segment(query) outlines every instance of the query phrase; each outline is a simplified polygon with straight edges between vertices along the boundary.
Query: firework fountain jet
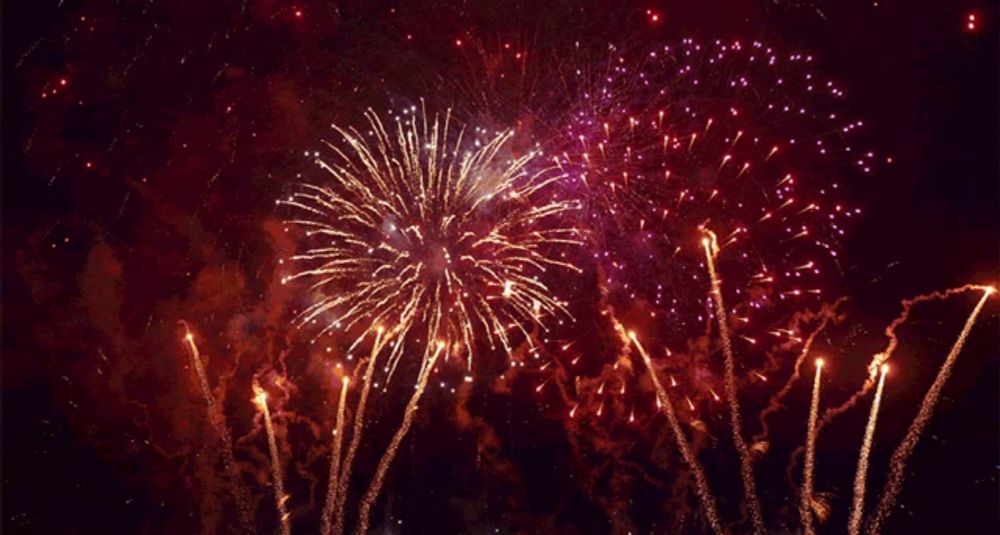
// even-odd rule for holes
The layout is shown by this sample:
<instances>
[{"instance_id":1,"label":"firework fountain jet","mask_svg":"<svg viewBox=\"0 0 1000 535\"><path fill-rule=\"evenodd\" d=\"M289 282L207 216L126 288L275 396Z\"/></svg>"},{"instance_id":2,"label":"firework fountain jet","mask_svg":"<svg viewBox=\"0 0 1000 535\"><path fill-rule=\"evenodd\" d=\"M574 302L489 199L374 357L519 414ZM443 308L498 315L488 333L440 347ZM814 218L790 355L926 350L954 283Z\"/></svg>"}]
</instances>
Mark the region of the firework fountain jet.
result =
<instances>
[{"instance_id":1,"label":"firework fountain jet","mask_svg":"<svg viewBox=\"0 0 1000 535\"><path fill-rule=\"evenodd\" d=\"M185 330L184 340L192 357L201 390L205 400L208 419L211 426L218 436L221 446L223 459L242 526L246 532L250 533L254 532L247 493L240 479L238 472L232 445L232 441L230 432L218 410L215 399L211 391L207 377L195 339L186 322L182 320L179 322Z\"/></svg>"},{"instance_id":2,"label":"firework fountain jet","mask_svg":"<svg viewBox=\"0 0 1000 535\"><path fill-rule=\"evenodd\" d=\"M804 532L808 535L814 534L813 510L813 487L815 463L815 448L816 438L815 429L818 415L822 369L824 365L823 359L816 359L816 369L811 400L806 439L806 458L804 467L800 506L800 514Z\"/></svg>"},{"instance_id":3,"label":"firework fountain jet","mask_svg":"<svg viewBox=\"0 0 1000 535\"><path fill-rule=\"evenodd\" d=\"M412 425L413 418L418 408L419 401L425 389L430 375L439 357L446 348L446 343L438 341L432 355L424 361L423 367L420 371L415 390L405 409L402 423L381 458L370 486L360 503L358 524L355 535L366 535L368 530L370 510L374 505L383 484L385 475L397 452L400 444Z\"/></svg>"},{"instance_id":4,"label":"firework fountain jet","mask_svg":"<svg viewBox=\"0 0 1000 535\"><path fill-rule=\"evenodd\" d=\"M276 508L278 515L282 535L290 535L289 514L287 510L287 501L289 497L285 492L278 448L267 400L267 393L255 382L253 386L254 396L253 401L261 411L264 421L268 440Z\"/></svg>"},{"instance_id":5,"label":"firework fountain jet","mask_svg":"<svg viewBox=\"0 0 1000 535\"><path fill-rule=\"evenodd\" d=\"M854 492L848 527L848 535L860 535L866 485L867 470L876 426L877 418L885 383L885 379L889 369L889 364L883 364L881 368L881 374L874 398L859 455L858 465L854 482Z\"/></svg>"},{"instance_id":6,"label":"firework fountain jet","mask_svg":"<svg viewBox=\"0 0 1000 535\"><path fill-rule=\"evenodd\" d=\"M971 329L986 301L996 290L992 287L981 287L984 293L968 317L962 329L923 400L917 415L908 429L902 441L892 455L890 463L890 472L881 497L875 511L870 519L867 532L876 535L880 532L902 488L907 462L920 439L923 431L933 414L937 401Z\"/></svg>"},{"instance_id":7,"label":"firework fountain jet","mask_svg":"<svg viewBox=\"0 0 1000 535\"><path fill-rule=\"evenodd\" d=\"M697 458L691 451L686 437L677 419L671 400L656 374L649 356L633 331L629 331L628 336L639 352L643 360L657 393L658 406L664 407L669 424L675 436L682 457L692 471L696 485L696 489L706 516L714 532L721 534L723 530L718 516L715 498L711 492L704 472Z\"/></svg>"},{"instance_id":8,"label":"firework fountain jet","mask_svg":"<svg viewBox=\"0 0 1000 535\"><path fill-rule=\"evenodd\" d=\"M333 510L335 506L340 468L340 461L343 439L346 400L349 383L349 378L345 376L342 380L342 384L337 409L335 427L333 434L333 440L331 458L330 474L326 500L322 513L321 522L321 534L328 535L332 529L332 522Z\"/></svg>"},{"instance_id":9,"label":"firework fountain jet","mask_svg":"<svg viewBox=\"0 0 1000 535\"><path fill-rule=\"evenodd\" d=\"M745 496L756 533L761 534L765 532L761 510L757 495L750 452L742 435L742 423L739 404L736 391L735 364L726 311L721 291L721 283L716 270L714 259L718 252L717 240L715 234L705 228L706 237L702 241L711 283L711 292L714 302L717 321L725 359L724 368L726 395L729 405L732 435L741 460L741 473Z\"/></svg>"}]
</instances>

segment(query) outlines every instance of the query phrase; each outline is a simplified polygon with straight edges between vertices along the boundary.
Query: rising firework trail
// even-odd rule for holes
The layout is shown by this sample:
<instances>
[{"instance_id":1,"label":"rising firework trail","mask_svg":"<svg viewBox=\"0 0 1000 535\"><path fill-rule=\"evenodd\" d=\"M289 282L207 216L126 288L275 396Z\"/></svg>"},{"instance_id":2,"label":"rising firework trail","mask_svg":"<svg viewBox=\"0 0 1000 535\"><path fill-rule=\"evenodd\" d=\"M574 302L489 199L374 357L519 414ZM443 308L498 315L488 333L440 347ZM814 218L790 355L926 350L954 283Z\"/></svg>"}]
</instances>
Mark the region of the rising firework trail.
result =
<instances>
[{"instance_id":1,"label":"rising firework trail","mask_svg":"<svg viewBox=\"0 0 1000 535\"><path fill-rule=\"evenodd\" d=\"M345 411L346 401L349 383L349 378L346 376L342 378L342 384L337 409L331 456L330 473L326 501L322 512L321 523L321 534L326 535L331 534L333 510L335 506L340 468L340 461L343 438Z\"/></svg>"},{"instance_id":2,"label":"rising firework trail","mask_svg":"<svg viewBox=\"0 0 1000 535\"><path fill-rule=\"evenodd\" d=\"M424 365L419 374L415 390L410 399L405 409L402 422L380 460L370 486L360 503L358 523L355 535L367 535L370 511L379 495L385 475L397 452L400 444L412 425L413 419L418 408L418 404L424 392L430 375L440 356L446 349L446 344L439 340L432 354L424 360Z\"/></svg>"},{"instance_id":3,"label":"rising firework trail","mask_svg":"<svg viewBox=\"0 0 1000 535\"><path fill-rule=\"evenodd\" d=\"M185 321L179 321L185 331L184 340L191 355L205 402L209 423L218 436L222 451L223 460L242 526L248 532L254 532L248 496L239 475L233 449L231 435L211 391L200 353L193 334Z\"/></svg>"},{"instance_id":4,"label":"rising firework trail","mask_svg":"<svg viewBox=\"0 0 1000 535\"><path fill-rule=\"evenodd\" d=\"M816 435L815 430L818 415L821 380L821 374L824 363L823 359L816 359L816 369L809 413L806 440L806 457L803 475L803 481L800 499L800 514L804 532L808 535L814 534L813 505L813 486L814 480Z\"/></svg>"},{"instance_id":5,"label":"rising firework trail","mask_svg":"<svg viewBox=\"0 0 1000 535\"><path fill-rule=\"evenodd\" d=\"M332 533L339 535L344 532L346 498L352 471L353 460L359 447L365 424L364 415L376 366L377 358L384 343L383 337L385 330L381 325L375 329L376 337L368 358L362 382L362 388L355 411L353 430L351 440L339 474L335 493L334 508L336 515Z\"/></svg>"},{"instance_id":6,"label":"rising firework trail","mask_svg":"<svg viewBox=\"0 0 1000 535\"><path fill-rule=\"evenodd\" d=\"M860 389L844 402L837 406L826 409L817 424L816 432L818 436L825 427L837 417L851 409L876 386L881 366L889 360L898 345L899 340L896 330L908 320L915 306L921 303L944 300L956 295L971 291L984 291L988 294L994 291L993 287L972 284L968 284L960 287L923 294L901 301L902 311L886 328L884 333L888 340L886 347L880 352L873 355L868 365L868 375ZM792 454L786 472L790 475L793 471L799 458L803 452L803 448L799 446Z\"/></svg>"},{"instance_id":7,"label":"rising firework trail","mask_svg":"<svg viewBox=\"0 0 1000 535\"><path fill-rule=\"evenodd\" d=\"M868 533L876 535L880 532L893 507L904 482L906 466L908 460L920 439L923 431L933 414L934 409L941 392L950 375L955 362L980 312L988 298L996 291L993 287L984 287L982 296L966 321L964 326L941 367L935 379L923 400L917 415L908 429L902 441L892 455L890 463L890 472L881 497L868 525Z\"/></svg>"},{"instance_id":8,"label":"rising firework trail","mask_svg":"<svg viewBox=\"0 0 1000 535\"><path fill-rule=\"evenodd\" d=\"M654 370L651 359L634 332L630 331L628 337L640 353L657 393L658 405L664 408L667 416L668 422L675 437L682 457L689 467L694 477L697 492L706 517L714 532L720 534L724 532L718 516L715 498L711 492L704 472L697 458L691 451L686 437L680 426L671 401Z\"/></svg>"},{"instance_id":9,"label":"rising firework trail","mask_svg":"<svg viewBox=\"0 0 1000 535\"><path fill-rule=\"evenodd\" d=\"M278 448L267 400L267 393L256 382L253 386L254 394L254 402L262 412L268 441L271 464L271 469L274 491L275 503L282 535L290 535L289 513L287 509L287 502L289 497L284 490L283 477Z\"/></svg>"},{"instance_id":10,"label":"rising firework trail","mask_svg":"<svg viewBox=\"0 0 1000 535\"><path fill-rule=\"evenodd\" d=\"M858 465L854 481L854 492L848 526L848 535L859 535L862 521L867 474L869 462L879 409L884 388L885 380L889 367L888 363L881 366L881 374L869 416L859 456Z\"/></svg>"},{"instance_id":11,"label":"rising firework trail","mask_svg":"<svg viewBox=\"0 0 1000 535\"><path fill-rule=\"evenodd\" d=\"M764 525L760 505L757 497L751 455L742 434L742 424L739 404L736 391L735 363L728 325L728 319L721 291L721 282L716 271L714 258L718 251L716 235L706 229L706 236L702 242L705 251L706 261L711 281L711 293L715 306L715 312L725 359L724 368L726 395L728 399L732 434L741 462L741 474L745 495L756 534L764 533Z\"/></svg>"}]
</instances>

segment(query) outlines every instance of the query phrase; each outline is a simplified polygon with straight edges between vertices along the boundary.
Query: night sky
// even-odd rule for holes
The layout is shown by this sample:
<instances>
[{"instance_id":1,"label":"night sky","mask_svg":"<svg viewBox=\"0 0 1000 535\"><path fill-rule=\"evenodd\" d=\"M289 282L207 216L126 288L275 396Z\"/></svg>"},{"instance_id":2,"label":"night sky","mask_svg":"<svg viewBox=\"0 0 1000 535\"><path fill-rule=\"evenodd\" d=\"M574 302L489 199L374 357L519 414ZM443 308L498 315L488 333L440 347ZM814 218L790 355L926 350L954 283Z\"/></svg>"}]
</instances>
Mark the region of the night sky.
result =
<instances>
[{"instance_id":1,"label":"night sky","mask_svg":"<svg viewBox=\"0 0 1000 535\"><path fill-rule=\"evenodd\" d=\"M298 284L282 284L286 259L299 245L276 204L295 182L323 180L307 153L333 137L330 123L359 125L365 109L452 108L472 127L517 129L512 152L532 146L574 147L554 134L562 117L583 107L572 73L609 64L608 44L627 54L683 41L765 42L779 50L811 55L811 68L844 89L836 113L864 120L854 140L879 162L863 174L851 158L789 160L819 181L836 180L840 202L860 210L837 243L838 257L822 274L823 295L769 312L768 320L808 334L824 304L847 298L814 347L832 364L823 384L822 408L839 405L861 386L869 358L885 345L884 329L901 312L901 299L969 284L997 284L1000 218L1000 67L997 5L973 0L598 2L179 0L40 0L3 3L3 214L2 503L4 533L241 533L242 529L180 320L195 333L235 454L257 532L278 532L267 443L250 384L259 380L271 393L293 532L318 533L330 463L330 434L339 390L329 385L336 362L353 369L345 335L310 343L317 329L292 323L313 296ZM482 348L471 373L456 362L437 369L373 510L371 530L382 533L710 533L666 419L653 413L653 386L638 364L626 397L602 393L621 346L612 324L619 320L652 331L682 354L684 365L661 364L666 372L719 385L722 353L715 338L639 318L659 306L601 280L674 280L697 264L632 262L617 272L581 253L579 277L557 276L547 286L568 302L576 321L558 326L537 355L522 344L513 351L523 367ZM995 533L999 531L1000 357L996 298L986 303L906 470L906 482L883 533ZM918 307L899 330L871 458L865 512L873 511L897 447L979 294L966 292ZM809 363L770 422L770 450L755 462L757 486L769 533L798 533L801 462L785 469L805 435L813 367ZM750 533L725 402L712 401L714 392L683 379L691 410L680 396L673 400L731 533ZM815 490L831 501L833 511L817 532L844 533L871 394L824 429L817 444ZM347 528L354 530L357 501L400 420L417 368L403 365L398 378L372 399L348 497ZM755 351L740 341L739 394L747 439L761 431L757 416L791 372L790 345ZM606 249L628 257L636 248L626 215L612 219L596 201L580 225L608 225ZM693 106L728 110L748 97L688 94ZM672 295L704 310L708 286L678 284ZM745 122L767 139L793 135L753 114ZM635 92L629 110L642 114L642 93ZM740 272L726 263L724 280L737 280ZM753 381L751 370L765 370L769 381Z\"/></svg>"}]
</instances>

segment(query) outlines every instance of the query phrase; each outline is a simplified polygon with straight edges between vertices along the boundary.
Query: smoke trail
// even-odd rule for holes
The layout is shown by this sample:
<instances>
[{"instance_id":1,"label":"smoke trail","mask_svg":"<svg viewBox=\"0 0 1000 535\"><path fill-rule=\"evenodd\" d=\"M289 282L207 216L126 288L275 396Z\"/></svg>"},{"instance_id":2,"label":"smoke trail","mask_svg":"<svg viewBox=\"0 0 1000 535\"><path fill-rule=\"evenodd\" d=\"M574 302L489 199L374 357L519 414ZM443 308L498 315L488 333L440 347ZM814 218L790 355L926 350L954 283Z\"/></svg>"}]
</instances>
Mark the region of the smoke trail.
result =
<instances>
[{"instance_id":1,"label":"smoke trail","mask_svg":"<svg viewBox=\"0 0 1000 535\"><path fill-rule=\"evenodd\" d=\"M326 500L321 517L321 534L329 535L331 531L333 510L335 505L340 467L340 460L343 436L346 399L349 383L349 378L345 376L342 380L342 386L338 403L331 457L330 475Z\"/></svg>"},{"instance_id":2,"label":"smoke trail","mask_svg":"<svg viewBox=\"0 0 1000 535\"><path fill-rule=\"evenodd\" d=\"M800 352L793 366L793 372L781 389L771 396L766 407L760 412L758 419L761 431L752 438L752 442L759 443L768 439L769 433L769 426L766 419L781 408L781 401L790 391L799 378L801 365L810 352L815 339L822 333L831 320L839 321L835 311L847 299L842 297L827 308L826 304L819 313L822 317L821 323L816 328L806 339Z\"/></svg>"},{"instance_id":3,"label":"smoke trail","mask_svg":"<svg viewBox=\"0 0 1000 535\"><path fill-rule=\"evenodd\" d=\"M728 328L728 320L721 292L721 283L715 268L714 257L718 250L715 233L706 230L707 237L703 241L711 283L711 293L714 300L720 336L722 340L725 359L724 371L726 394L729 403L731 428L734 441L740 456L742 481L755 532L761 534L765 532L760 504L757 497L750 452L742 435L742 424L739 404L736 393L735 366L732 346Z\"/></svg>"},{"instance_id":4,"label":"smoke trail","mask_svg":"<svg viewBox=\"0 0 1000 535\"><path fill-rule=\"evenodd\" d=\"M890 473L878 505L868 525L868 534L877 535L888 516L902 487L905 475L906 464L921 437L923 431L931 417L944 385L950 376L952 368L978 316L986 301L995 290L991 287L987 287L978 303L969 316L964 326L941 367L937 376L922 402L919 412L908 429L906 435L891 457L890 466Z\"/></svg>"},{"instance_id":5,"label":"smoke trail","mask_svg":"<svg viewBox=\"0 0 1000 535\"><path fill-rule=\"evenodd\" d=\"M335 498L335 509L336 515L333 530L334 535L341 535L344 530L346 497L351 475L353 461L359 446L364 427L364 414L376 365L376 361L382 345L383 327L378 327L376 331L376 339L371 349L362 383L362 388L357 406L356 406L352 437L338 479Z\"/></svg>"},{"instance_id":6,"label":"smoke trail","mask_svg":"<svg viewBox=\"0 0 1000 535\"><path fill-rule=\"evenodd\" d=\"M255 533L250 510L248 494L240 479L234 455L231 436L212 394L197 345L186 321L179 321L185 330L185 341L193 360L202 393L205 399L209 423L218 436L221 446L223 462L230 482L230 488L234 498L242 527L248 533Z\"/></svg>"},{"instance_id":7,"label":"smoke trail","mask_svg":"<svg viewBox=\"0 0 1000 535\"><path fill-rule=\"evenodd\" d=\"M966 292L976 290L992 292L992 287L970 284L942 291L937 291L901 301L902 311L886 328L884 332L888 340L886 348L882 352L874 354L868 366L868 376L860 389L841 405L829 408L824 412L817 425L817 435L835 418L851 409L875 387L880 368L891 356L898 344L896 329L908 320L914 306L924 302L944 300L952 296ZM790 462L786 469L789 481L800 456L803 452L803 447L798 447L791 455Z\"/></svg>"},{"instance_id":8,"label":"smoke trail","mask_svg":"<svg viewBox=\"0 0 1000 535\"><path fill-rule=\"evenodd\" d=\"M867 472L875 428L879 409L884 388L885 378L888 371L888 365L884 364L882 368L881 374L871 409L859 457L857 470L854 482L854 495L849 519L848 530L848 535L859 535L861 526L865 492Z\"/></svg>"},{"instance_id":9,"label":"smoke trail","mask_svg":"<svg viewBox=\"0 0 1000 535\"><path fill-rule=\"evenodd\" d=\"M722 534L723 530L718 516L715 499L711 492L702 468L696 457L691 452L685 435L679 424L673 407L666 390L662 385L655 373L650 357L638 340L634 332L629 332L628 336L639 352L643 359L651 379L654 385L661 404L665 409L668 421L675 436L682 457L693 473L699 498L708 520L713 530L717 533Z\"/></svg>"},{"instance_id":10,"label":"smoke trail","mask_svg":"<svg viewBox=\"0 0 1000 535\"><path fill-rule=\"evenodd\" d=\"M271 460L271 466L276 507L281 528L282 535L290 535L289 515L286 505L289 496L285 493L278 449L267 401L267 394L256 382L253 386L255 396L254 401L260 409L263 415L266 429Z\"/></svg>"},{"instance_id":11,"label":"smoke trail","mask_svg":"<svg viewBox=\"0 0 1000 535\"><path fill-rule=\"evenodd\" d=\"M438 358L445 348L445 343L439 341L433 355L424 361L423 366L418 377L416 388L405 410L402 423L390 442L379 463L369 488L360 503L359 510L358 526L355 532L356 535L366 535L368 531L369 515L383 484L385 475L397 452L399 446L412 424L413 418L418 408L419 401L426 387L429 376Z\"/></svg>"},{"instance_id":12,"label":"smoke trail","mask_svg":"<svg viewBox=\"0 0 1000 535\"><path fill-rule=\"evenodd\" d=\"M824 361L817 358L816 365L816 370L812 394L806 439L806 457L801 494L800 513L803 528L806 535L812 535L814 531L814 524L812 516L814 470L815 466L815 450L816 436L815 429L818 415L821 379L821 373Z\"/></svg>"}]
</instances>

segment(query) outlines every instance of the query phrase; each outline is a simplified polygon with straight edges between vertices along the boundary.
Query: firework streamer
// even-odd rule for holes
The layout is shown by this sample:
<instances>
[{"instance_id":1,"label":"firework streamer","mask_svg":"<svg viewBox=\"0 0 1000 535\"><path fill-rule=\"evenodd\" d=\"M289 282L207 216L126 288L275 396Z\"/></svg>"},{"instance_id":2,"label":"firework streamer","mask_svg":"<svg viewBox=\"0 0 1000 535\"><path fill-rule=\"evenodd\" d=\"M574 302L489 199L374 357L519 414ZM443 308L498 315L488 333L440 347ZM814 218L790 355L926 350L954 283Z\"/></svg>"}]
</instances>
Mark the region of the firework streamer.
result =
<instances>
[{"instance_id":1,"label":"firework streamer","mask_svg":"<svg viewBox=\"0 0 1000 535\"><path fill-rule=\"evenodd\" d=\"M330 474L326 500L322 513L321 522L321 534L326 535L331 534L333 509L335 505L340 467L340 461L343 438L346 399L349 383L349 378L345 376L342 380L342 385L338 403L331 456Z\"/></svg>"},{"instance_id":2,"label":"firework streamer","mask_svg":"<svg viewBox=\"0 0 1000 535\"><path fill-rule=\"evenodd\" d=\"M633 332L629 331L628 336L639 352L644 362L656 390L660 405L664 407L668 421L677 441L679 451L693 473L697 491L699 497L706 516L714 532L721 534L723 530L718 516L715 498L711 492L707 479L700 464L695 456L690 450L686 436L681 428L666 390L660 382L654 370L650 357Z\"/></svg>"},{"instance_id":3,"label":"firework streamer","mask_svg":"<svg viewBox=\"0 0 1000 535\"><path fill-rule=\"evenodd\" d=\"M446 343L439 341L432 355L424 360L423 366L420 371L414 393L406 407L401 425L391 440L378 465L370 486L360 503L358 523L355 535L367 535L370 511L379 495L385 475L397 452L400 444L412 425L413 419L418 408L418 404L426 387L429 377L438 358L445 348Z\"/></svg>"},{"instance_id":4,"label":"firework streamer","mask_svg":"<svg viewBox=\"0 0 1000 535\"><path fill-rule=\"evenodd\" d=\"M874 398L859 455L858 465L854 481L854 492L848 527L848 535L860 535L866 485L867 471L876 425L878 413L884 388L885 379L889 368L888 364L883 364L881 368L881 374Z\"/></svg>"},{"instance_id":5,"label":"firework streamer","mask_svg":"<svg viewBox=\"0 0 1000 535\"><path fill-rule=\"evenodd\" d=\"M816 432L818 436L825 427L837 417L851 409L876 386L879 373L882 365L888 361L898 344L896 329L907 321L915 305L926 302L945 300L953 296L970 291L981 291L990 292L994 291L992 287L971 284L955 288L919 295L913 298L902 300L902 312L886 327L884 334L889 339L884 350L874 355L868 365L868 375L861 388L843 403L825 410L817 424ZM790 457L790 461L786 469L789 481L799 459L803 452L803 448L799 447L794 450Z\"/></svg>"},{"instance_id":6,"label":"firework streamer","mask_svg":"<svg viewBox=\"0 0 1000 535\"><path fill-rule=\"evenodd\" d=\"M199 382L200 387L205 400L208 418L210 425L217 434L221 445L223 461L242 526L246 532L250 533L254 531L247 492L240 480L232 444L231 434L220 413L209 385L207 377L195 339L184 320L179 322L185 330L184 339L191 355Z\"/></svg>"},{"instance_id":7,"label":"firework streamer","mask_svg":"<svg viewBox=\"0 0 1000 535\"><path fill-rule=\"evenodd\" d=\"M809 413L806 440L806 457L801 494L800 513L803 528L806 535L812 535L814 531L813 512L813 485L815 465L815 448L816 438L815 429L818 415L821 380L821 373L824 363L823 359L816 359L816 370Z\"/></svg>"},{"instance_id":8,"label":"firework streamer","mask_svg":"<svg viewBox=\"0 0 1000 535\"><path fill-rule=\"evenodd\" d=\"M717 274L714 261L718 248L715 234L707 230L703 243L711 284L711 293L714 300L717 321L722 342L725 360L724 366L726 394L729 404L732 435L741 460L741 474L745 495L756 534L764 533L763 517L757 495L750 452L742 435L742 424L739 404L736 393L735 364L731 340L729 335L727 315L721 292L721 282Z\"/></svg>"},{"instance_id":9,"label":"firework streamer","mask_svg":"<svg viewBox=\"0 0 1000 535\"><path fill-rule=\"evenodd\" d=\"M923 431L932 416L942 389L950 376L954 364L979 314L985 303L995 290L991 287L985 287L981 298L967 319L964 326L941 367L935 379L923 400L918 413L908 429L902 441L892 455L890 463L890 472L881 497L868 525L867 532L876 535L880 532L885 521L889 515L904 482L906 464L921 437Z\"/></svg>"},{"instance_id":10,"label":"firework streamer","mask_svg":"<svg viewBox=\"0 0 1000 535\"><path fill-rule=\"evenodd\" d=\"M267 400L267 394L256 382L253 386L255 396L254 401L263 414L268 441L271 463L271 468L274 490L275 501L282 535L290 535L289 514L287 510L287 502L289 497L285 492L278 448Z\"/></svg>"}]
</instances>

